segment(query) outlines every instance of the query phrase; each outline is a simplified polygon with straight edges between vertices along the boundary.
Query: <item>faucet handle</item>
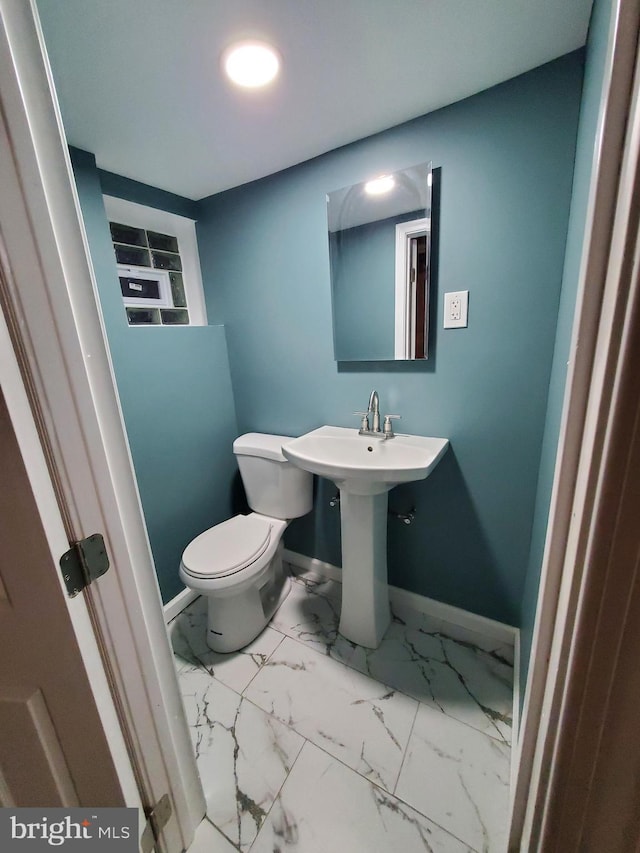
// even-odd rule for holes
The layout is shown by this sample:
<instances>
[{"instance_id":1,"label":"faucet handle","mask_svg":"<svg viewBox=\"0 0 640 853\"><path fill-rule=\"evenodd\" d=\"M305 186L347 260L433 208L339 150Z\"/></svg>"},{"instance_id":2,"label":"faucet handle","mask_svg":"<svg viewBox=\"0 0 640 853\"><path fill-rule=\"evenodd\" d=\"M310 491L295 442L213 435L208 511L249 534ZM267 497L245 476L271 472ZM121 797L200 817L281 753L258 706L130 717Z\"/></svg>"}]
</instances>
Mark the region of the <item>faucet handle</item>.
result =
<instances>
[{"instance_id":1,"label":"faucet handle","mask_svg":"<svg viewBox=\"0 0 640 853\"><path fill-rule=\"evenodd\" d=\"M361 416L362 420L361 421L360 430L369 431L369 422L368 418L369 412L356 411L352 414L356 415Z\"/></svg>"},{"instance_id":2,"label":"faucet handle","mask_svg":"<svg viewBox=\"0 0 640 853\"><path fill-rule=\"evenodd\" d=\"M392 437L394 434L393 430L392 419L401 419L401 416L397 414L388 414L384 416L383 433L386 437Z\"/></svg>"}]
</instances>

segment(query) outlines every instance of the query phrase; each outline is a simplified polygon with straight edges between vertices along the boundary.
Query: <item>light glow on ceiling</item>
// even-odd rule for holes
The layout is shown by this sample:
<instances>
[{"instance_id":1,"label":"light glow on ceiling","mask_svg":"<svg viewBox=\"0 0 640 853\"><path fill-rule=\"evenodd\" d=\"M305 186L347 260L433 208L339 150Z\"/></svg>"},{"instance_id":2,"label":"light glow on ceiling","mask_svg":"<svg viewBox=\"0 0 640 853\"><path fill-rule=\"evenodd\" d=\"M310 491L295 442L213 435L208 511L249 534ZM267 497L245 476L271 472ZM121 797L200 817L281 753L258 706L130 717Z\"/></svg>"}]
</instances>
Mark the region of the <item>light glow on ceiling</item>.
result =
<instances>
[{"instance_id":1,"label":"light glow on ceiling","mask_svg":"<svg viewBox=\"0 0 640 853\"><path fill-rule=\"evenodd\" d=\"M222 65L229 79L239 86L252 89L264 87L275 79L280 69L280 59L276 50L270 45L264 42L256 41L245 41L230 45L224 52L222 56Z\"/></svg>"},{"instance_id":2,"label":"light glow on ceiling","mask_svg":"<svg viewBox=\"0 0 640 853\"><path fill-rule=\"evenodd\" d=\"M395 182L392 175L382 175L365 183L365 192L370 195L381 195L387 193L393 189Z\"/></svg>"}]
</instances>

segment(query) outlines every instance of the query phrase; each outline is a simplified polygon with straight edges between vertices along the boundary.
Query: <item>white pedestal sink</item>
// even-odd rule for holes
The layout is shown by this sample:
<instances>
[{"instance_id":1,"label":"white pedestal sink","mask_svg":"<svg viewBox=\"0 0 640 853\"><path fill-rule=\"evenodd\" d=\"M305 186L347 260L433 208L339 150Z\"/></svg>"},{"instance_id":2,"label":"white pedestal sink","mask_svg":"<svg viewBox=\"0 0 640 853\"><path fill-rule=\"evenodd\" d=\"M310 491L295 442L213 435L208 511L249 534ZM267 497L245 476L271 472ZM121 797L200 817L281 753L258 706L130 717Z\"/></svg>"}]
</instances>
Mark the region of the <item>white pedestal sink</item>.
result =
<instances>
[{"instance_id":1,"label":"white pedestal sink","mask_svg":"<svg viewBox=\"0 0 640 853\"><path fill-rule=\"evenodd\" d=\"M282 445L283 453L289 460L303 469L332 480L340 490L341 503L342 555L342 604L339 631L346 638L364 647L377 648L390 622L387 582L387 498L389 490L398 484L426 478L449 447L447 439L397 434L390 439L359 435L358 430L339 427L324 426Z\"/></svg>"}]
</instances>

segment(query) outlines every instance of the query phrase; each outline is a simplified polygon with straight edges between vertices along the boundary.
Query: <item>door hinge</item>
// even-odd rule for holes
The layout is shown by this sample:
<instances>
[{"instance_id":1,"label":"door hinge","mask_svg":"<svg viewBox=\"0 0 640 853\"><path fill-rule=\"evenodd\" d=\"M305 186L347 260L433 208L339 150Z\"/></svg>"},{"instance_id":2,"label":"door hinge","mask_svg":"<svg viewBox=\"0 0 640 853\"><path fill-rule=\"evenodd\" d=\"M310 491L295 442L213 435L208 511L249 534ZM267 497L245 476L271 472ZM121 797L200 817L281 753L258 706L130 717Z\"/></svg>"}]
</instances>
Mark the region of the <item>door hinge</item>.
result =
<instances>
[{"instance_id":1,"label":"door hinge","mask_svg":"<svg viewBox=\"0 0 640 853\"><path fill-rule=\"evenodd\" d=\"M141 853L150 853L154 850L156 842L160 837L162 831L169 821L172 814L172 805L168 794L164 794L153 809L145 809L145 813L147 820L145 827L140 840L140 845Z\"/></svg>"},{"instance_id":2,"label":"door hinge","mask_svg":"<svg viewBox=\"0 0 640 853\"><path fill-rule=\"evenodd\" d=\"M94 534L86 538L72 543L70 548L60 559L62 574L69 597L74 597L92 582L103 575L109 569L109 561L103 537L99 534Z\"/></svg>"}]
</instances>

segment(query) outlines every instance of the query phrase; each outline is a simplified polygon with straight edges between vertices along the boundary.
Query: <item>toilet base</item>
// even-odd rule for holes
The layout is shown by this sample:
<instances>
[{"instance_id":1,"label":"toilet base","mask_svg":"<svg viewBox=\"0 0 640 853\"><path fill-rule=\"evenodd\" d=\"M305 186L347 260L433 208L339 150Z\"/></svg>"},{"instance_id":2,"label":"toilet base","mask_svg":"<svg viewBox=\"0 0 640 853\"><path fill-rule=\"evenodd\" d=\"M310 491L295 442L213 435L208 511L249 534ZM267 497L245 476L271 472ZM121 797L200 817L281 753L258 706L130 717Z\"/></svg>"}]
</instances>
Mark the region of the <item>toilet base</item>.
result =
<instances>
[{"instance_id":1,"label":"toilet base","mask_svg":"<svg viewBox=\"0 0 640 853\"><path fill-rule=\"evenodd\" d=\"M207 644L214 652L229 653L240 649L247 645L262 632L278 608L286 598L291 588L291 579L285 572L282 561L282 543L280 543L270 570L260 585L253 585L234 595L222 597L207 595L208 603Z\"/></svg>"}]
</instances>

